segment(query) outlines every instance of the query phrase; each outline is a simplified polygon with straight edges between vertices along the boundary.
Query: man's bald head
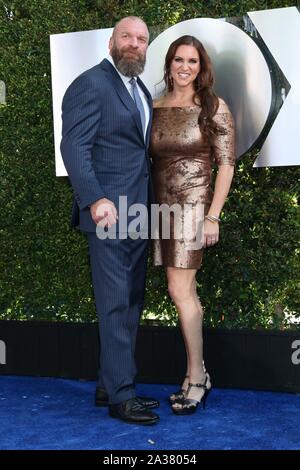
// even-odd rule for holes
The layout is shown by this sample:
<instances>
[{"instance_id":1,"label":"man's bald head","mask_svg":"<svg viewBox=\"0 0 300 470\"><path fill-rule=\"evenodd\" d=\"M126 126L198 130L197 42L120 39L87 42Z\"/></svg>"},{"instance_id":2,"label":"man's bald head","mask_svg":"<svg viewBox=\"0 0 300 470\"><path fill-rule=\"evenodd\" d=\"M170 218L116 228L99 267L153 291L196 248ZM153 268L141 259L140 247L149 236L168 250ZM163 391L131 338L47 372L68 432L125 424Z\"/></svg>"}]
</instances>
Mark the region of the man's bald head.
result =
<instances>
[{"instance_id":1,"label":"man's bald head","mask_svg":"<svg viewBox=\"0 0 300 470\"><path fill-rule=\"evenodd\" d=\"M141 18L134 16L130 16L121 19L115 26L109 42L109 50L111 55L118 70L125 76L138 76L143 72L146 59L146 51L148 46L149 34L147 26Z\"/></svg>"},{"instance_id":2,"label":"man's bald head","mask_svg":"<svg viewBox=\"0 0 300 470\"><path fill-rule=\"evenodd\" d=\"M112 37L114 37L117 32L119 28L125 28L129 26L130 28L130 23L134 22L136 23L140 23L140 25L144 27L145 31L147 31L147 38L149 41L149 35L148 28L146 24L140 17L136 16L129 16L121 19L116 23L113 30Z\"/></svg>"}]
</instances>

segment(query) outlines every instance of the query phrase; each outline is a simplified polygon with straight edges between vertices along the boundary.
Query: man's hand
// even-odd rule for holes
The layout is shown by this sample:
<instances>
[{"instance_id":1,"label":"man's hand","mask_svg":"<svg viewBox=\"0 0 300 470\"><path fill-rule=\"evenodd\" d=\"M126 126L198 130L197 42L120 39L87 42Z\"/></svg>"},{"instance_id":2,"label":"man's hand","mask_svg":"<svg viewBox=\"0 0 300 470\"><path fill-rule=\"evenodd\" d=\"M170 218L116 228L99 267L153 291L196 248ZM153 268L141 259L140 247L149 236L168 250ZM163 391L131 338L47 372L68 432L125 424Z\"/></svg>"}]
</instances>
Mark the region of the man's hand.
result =
<instances>
[{"instance_id":1,"label":"man's hand","mask_svg":"<svg viewBox=\"0 0 300 470\"><path fill-rule=\"evenodd\" d=\"M103 227L110 227L116 223L118 219L118 216L116 208L113 202L105 198L103 198L93 203L90 207L90 210L92 218L96 225L100 224L99 225Z\"/></svg>"}]
</instances>

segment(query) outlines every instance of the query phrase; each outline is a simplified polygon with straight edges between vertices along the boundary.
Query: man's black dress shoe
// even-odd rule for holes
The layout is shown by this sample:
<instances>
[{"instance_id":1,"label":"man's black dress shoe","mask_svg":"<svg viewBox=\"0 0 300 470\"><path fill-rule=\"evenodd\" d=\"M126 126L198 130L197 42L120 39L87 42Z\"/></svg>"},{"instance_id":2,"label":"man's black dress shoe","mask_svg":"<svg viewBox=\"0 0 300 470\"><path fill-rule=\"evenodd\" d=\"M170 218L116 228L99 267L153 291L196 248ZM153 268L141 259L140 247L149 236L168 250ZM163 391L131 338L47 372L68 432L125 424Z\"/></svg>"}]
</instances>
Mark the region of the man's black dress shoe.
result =
<instances>
[{"instance_id":1,"label":"man's black dress shoe","mask_svg":"<svg viewBox=\"0 0 300 470\"><path fill-rule=\"evenodd\" d=\"M109 402L108 401L108 396L105 390L98 387L96 388L95 397L95 406L108 406ZM151 409L159 407L159 401L151 398L145 397L136 397L136 398L140 403L143 406L147 408Z\"/></svg>"},{"instance_id":2,"label":"man's black dress shoe","mask_svg":"<svg viewBox=\"0 0 300 470\"><path fill-rule=\"evenodd\" d=\"M132 398L123 402L118 404L109 405L109 415L112 417L117 418L126 422L134 424L147 425L151 425L157 423L159 420L159 416L153 412L146 408L139 402L137 398Z\"/></svg>"}]
</instances>

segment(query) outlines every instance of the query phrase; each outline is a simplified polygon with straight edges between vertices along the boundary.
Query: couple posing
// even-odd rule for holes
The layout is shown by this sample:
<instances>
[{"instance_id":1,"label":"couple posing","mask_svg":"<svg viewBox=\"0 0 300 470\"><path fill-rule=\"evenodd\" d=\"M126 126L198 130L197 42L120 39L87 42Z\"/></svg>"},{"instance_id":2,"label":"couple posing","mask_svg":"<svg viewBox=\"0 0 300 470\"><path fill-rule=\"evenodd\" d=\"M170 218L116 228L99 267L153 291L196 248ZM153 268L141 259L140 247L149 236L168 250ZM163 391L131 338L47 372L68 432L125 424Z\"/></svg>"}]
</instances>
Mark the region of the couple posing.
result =
<instances>
[{"instance_id":1,"label":"couple posing","mask_svg":"<svg viewBox=\"0 0 300 470\"><path fill-rule=\"evenodd\" d=\"M115 224L117 233L122 233L119 227L118 198L123 195L127 196L128 206L138 203L150 208L151 203L204 205L204 246L210 247L219 241L219 217L231 184L235 160L233 121L227 105L214 94L211 62L201 43L193 36L183 36L172 43L166 55L164 77L166 86L165 95L153 103L150 94L139 77L144 68L149 37L147 25L139 17L127 17L117 22L109 43L109 56L99 64L77 77L67 90L63 100L62 111L63 124L61 152L74 192L73 223L86 233L88 241L101 344L99 375L95 398L96 405L109 407L109 415L134 424L155 424L160 418L151 410L159 406L158 401L152 398L136 396L135 386L136 368L134 356L138 324L143 307L148 245L148 240L137 238L98 239L96 232L97 225L110 228ZM203 250L189 250L185 239L174 239L175 219L170 218L170 240L160 239L153 242L153 255L155 264L164 266L168 282L169 293L177 309L187 355L187 370L181 388L169 397L173 412L179 415L194 413L200 403L204 404L211 387L210 377L204 366L202 332L203 309L197 295L195 275L201 265ZM211 173L213 163L218 166L214 192L211 188Z\"/></svg>"}]
</instances>

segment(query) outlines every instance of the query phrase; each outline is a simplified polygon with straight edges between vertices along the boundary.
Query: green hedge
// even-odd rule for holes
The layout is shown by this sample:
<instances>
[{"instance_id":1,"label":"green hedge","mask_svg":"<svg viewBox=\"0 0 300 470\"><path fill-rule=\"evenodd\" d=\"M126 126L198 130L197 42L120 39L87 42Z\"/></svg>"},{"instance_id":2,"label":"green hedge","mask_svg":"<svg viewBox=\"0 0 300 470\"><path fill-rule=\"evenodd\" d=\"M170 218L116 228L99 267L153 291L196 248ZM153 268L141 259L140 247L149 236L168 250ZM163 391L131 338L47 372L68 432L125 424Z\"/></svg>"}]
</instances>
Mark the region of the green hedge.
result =
<instances>
[{"instance_id":1,"label":"green hedge","mask_svg":"<svg viewBox=\"0 0 300 470\"><path fill-rule=\"evenodd\" d=\"M247 11L296 5L288 1L226 1L181 1L163 2L155 0L144 1L82 0L27 0L0 1L0 79L7 84L7 104L0 106L0 196L1 218L0 226L1 242L0 275L0 319L37 319L79 321L90 321L96 319L89 268L86 239L80 234L69 229L71 190L67 178L55 178L49 40L50 34L110 27L123 16L133 14L142 16L150 26L170 25L182 20L199 17L243 16ZM200 298L205 306L207 325L229 327L285 327L289 313L299 317L298 275L300 268L296 253L299 224L297 217L297 199L299 167L260 169L252 169L255 156L254 152L238 164L233 187L224 212L224 221L221 226L221 241L218 246L206 251L203 268L198 277ZM144 318L155 318L172 325L176 320L175 312L168 298L163 270L150 265Z\"/></svg>"}]
</instances>

